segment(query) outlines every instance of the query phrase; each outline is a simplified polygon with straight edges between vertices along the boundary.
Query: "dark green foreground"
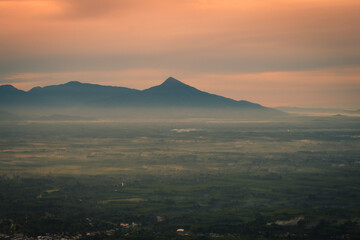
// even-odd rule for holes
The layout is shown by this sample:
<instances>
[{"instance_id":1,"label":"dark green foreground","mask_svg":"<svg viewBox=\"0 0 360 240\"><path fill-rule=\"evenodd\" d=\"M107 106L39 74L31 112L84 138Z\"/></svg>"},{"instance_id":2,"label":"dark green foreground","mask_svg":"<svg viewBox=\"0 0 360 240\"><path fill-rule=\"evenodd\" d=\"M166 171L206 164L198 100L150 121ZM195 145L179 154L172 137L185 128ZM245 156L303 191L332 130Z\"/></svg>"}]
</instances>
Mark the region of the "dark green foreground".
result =
<instances>
[{"instance_id":1,"label":"dark green foreground","mask_svg":"<svg viewBox=\"0 0 360 240\"><path fill-rule=\"evenodd\" d=\"M360 239L360 131L357 119L308 119L300 122L274 123L219 123L215 122L149 123L1 123L0 180L0 232L4 238L19 233L25 236L51 235L92 239ZM184 237L175 232L178 228L184 229Z\"/></svg>"}]
</instances>

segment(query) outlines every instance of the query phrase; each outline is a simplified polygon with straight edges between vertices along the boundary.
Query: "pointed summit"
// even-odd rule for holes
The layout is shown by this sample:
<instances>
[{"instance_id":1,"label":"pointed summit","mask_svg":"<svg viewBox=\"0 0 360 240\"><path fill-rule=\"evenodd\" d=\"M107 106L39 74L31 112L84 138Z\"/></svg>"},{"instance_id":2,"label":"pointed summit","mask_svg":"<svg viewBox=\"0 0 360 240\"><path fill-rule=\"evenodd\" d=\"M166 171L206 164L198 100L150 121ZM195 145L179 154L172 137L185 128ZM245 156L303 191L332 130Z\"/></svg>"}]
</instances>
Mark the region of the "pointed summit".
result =
<instances>
[{"instance_id":1,"label":"pointed summit","mask_svg":"<svg viewBox=\"0 0 360 240\"><path fill-rule=\"evenodd\" d=\"M0 88L1 90L5 90L10 91L19 90L12 85L8 84L5 85L1 85Z\"/></svg>"},{"instance_id":2,"label":"pointed summit","mask_svg":"<svg viewBox=\"0 0 360 240\"><path fill-rule=\"evenodd\" d=\"M189 86L176 79L172 77L170 77L166 79L160 86L174 87L179 86Z\"/></svg>"},{"instance_id":3,"label":"pointed summit","mask_svg":"<svg viewBox=\"0 0 360 240\"><path fill-rule=\"evenodd\" d=\"M3 94L13 94L24 93L24 91L20 90L13 86L9 84L5 85L1 85L0 88L0 93Z\"/></svg>"},{"instance_id":4,"label":"pointed summit","mask_svg":"<svg viewBox=\"0 0 360 240\"><path fill-rule=\"evenodd\" d=\"M172 77L169 77L162 83L165 84L180 83L184 84L182 82Z\"/></svg>"},{"instance_id":5,"label":"pointed summit","mask_svg":"<svg viewBox=\"0 0 360 240\"><path fill-rule=\"evenodd\" d=\"M232 99L227 98L205 92L204 92L182 82L172 77L168 77L162 84L143 90L141 94L140 93L142 100L147 104L151 103L157 106L173 106L177 107L179 106L183 107L187 106L194 107L237 107L240 105L247 105L244 103L240 103Z\"/></svg>"},{"instance_id":6,"label":"pointed summit","mask_svg":"<svg viewBox=\"0 0 360 240\"><path fill-rule=\"evenodd\" d=\"M142 91L150 93L148 92L159 94L179 94L177 95L185 94L185 95L190 92L201 92L195 88L188 85L172 77L169 77L161 84L157 86L152 87L148 89Z\"/></svg>"},{"instance_id":7,"label":"pointed summit","mask_svg":"<svg viewBox=\"0 0 360 240\"><path fill-rule=\"evenodd\" d=\"M202 109L203 107L207 112L209 108L234 109L260 111L259 113L264 113L267 111L279 115L280 113L257 104L245 101L239 101L202 91L196 88L186 84L172 77L169 77L159 85L143 90L139 90L120 87L106 86L75 81L71 81L63 84L40 87L36 87L26 92L9 85L0 86L0 107L9 105L22 107L26 106L43 107L104 107L123 107L128 108L132 107L141 109L169 107L174 108L179 107L183 108L186 107Z\"/></svg>"}]
</instances>

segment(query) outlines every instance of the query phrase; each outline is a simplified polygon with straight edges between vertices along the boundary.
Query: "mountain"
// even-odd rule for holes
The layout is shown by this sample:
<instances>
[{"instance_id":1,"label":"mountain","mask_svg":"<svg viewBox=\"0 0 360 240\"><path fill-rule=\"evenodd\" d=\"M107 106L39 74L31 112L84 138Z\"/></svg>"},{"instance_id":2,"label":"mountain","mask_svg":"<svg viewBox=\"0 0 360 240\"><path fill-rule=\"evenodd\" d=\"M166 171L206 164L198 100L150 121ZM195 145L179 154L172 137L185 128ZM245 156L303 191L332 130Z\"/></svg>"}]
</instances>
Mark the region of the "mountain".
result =
<instances>
[{"instance_id":1,"label":"mountain","mask_svg":"<svg viewBox=\"0 0 360 240\"><path fill-rule=\"evenodd\" d=\"M360 114L360 109L356 110L347 110L344 112L351 114Z\"/></svg>"},{"instance_id":2,"label":"mountain","mask_svg":"<svg viewBox=\"0 0 360 240\"><path fill-rule=\"evenodd\" d=\"M122 95L126 95L140 91L138 90L122 87L104 86L95 84L81 83L76 81L72 81L65 84L42 87L36 87L27 92L29 101L32 104L64 106L72 105L71 106L77 105L81 105L104 98L111 98L116 97Z\"/></svg>"},{"instance_id":3,"label":"mountain","mask_svg":"<svg viewBox=\"0 0 360 240\"><path fill-rule=\"evenodd\" d=\"M310 108L298 107L285 106L281 107L276 107L276 109L286 112L290 113L305 114L358 114L360 113L360 109L358 110L350 110L338 108Z\"/></svg>"},{"instance_id":4,"label":"mountain","mask_svg":"<svg viewBox=\"0 0 360 240\"><path fill-rule=\"evenodd\" d=\"M258 104L245 101L239 101L202 91L197 89L171 77L161 84L144 90L139 90L122 87L105 86L94 84L75 82L69 82L64 84L41 87L36 87L26 92L9 85L0 86L0 107L22 107L27 109L31 107L42 108L51 108L56 109L56 107L67 108L71 107L80 109L89 108L97 108L98 110L120 108L125 109L142 109L142 111L155 108L160 109L166 108L171 109L175 112L180 108L197 109L195 113L200 110L209 109L236 111L243 111L267 114L282 114L281 111L265 107Z\"/></svg>"},{"instance_id":5,"label":"mountain","mask_svg":"<svg viewBox=\"0 0 360 240\"><path fill-rule=\"evenodd\" d=\"M337 113L346 111L346 110L338 108L315 108L307 107L309 108L301 107L283 106L281 107L276 107L276 109L278 109L282 111L288 112L301 113L311 112L326 113Z\"/></svg>"},{"instance_id":6,"label":"mountain","mask_svg":"<svg viewBox=\"0 0 360 240\"><path fill-rule=\"evenodd\" d=\"M263 109L263 110L268 109L260 105L243 100L241 101L237 101L232 99L209 93L199 90L180 81L172 77L170 77L161 84L129 95L121 95L114 97L105 98L93 104L104 106L114 106L151 107L174 107L217 108L221 107L224 108L230 108Z\"/></svg>"},{"instance_id":7,"label":"mountain","mask_svg":"<svg viewBox=\"0 0 360 240\"><path fill-rule=\"evenodd\" d=\"M0 87L0 106L3 105L11 105L23 102L25 99L26 92L18 89L14 87L11 85L3 85L1 86Z\"/></svg>"},{"instance_id":8,"label":"mountain","mask_svg":"<svg viewBox=\"0 0 360 240\"><path fill-rule=\"evenodd\" d=\"M164 82L160 85L152 87L148 89L143 90L141 94L145 104L145 102L151 103L155 103L162 106L203 107L236 107L238 104L238 102L232 99L227 98L205 92L199 90L195 88L185 84L171 77Z\"/></svg>"},{"instance_id":9,"label":"mountain","mask_svg":"<svg viewBox=\"0 0 360 240\"><path fill-rule=\"evenodd\" d=\"M1 86L0 87L0 96L4 96L21 95L25 93L25 92L16 88L11 85L3 85Z\"/></svg>"},{"instance_id":10,"label":"mountain","mask_svg":"<svg viewBox=\"0 0 360 240\"><path fill-rule=\"evenodd\" d=\"M91 121L95 120L95 119L87 117L81 116L66 115L62 114L51 114L53 115L42 116L35 119L35 120L46 121Z\"/></svg>"},{"instance_id":11,"label":"mountain","mask_svg":"<svg viewBox=\"0 0 360 240\"><path fill-rule=\"evenodd\" d=\"M23 120L23 117L13 113L6 111L0 110L0 121L14 121Z\"/></svg>"}]
</instances>

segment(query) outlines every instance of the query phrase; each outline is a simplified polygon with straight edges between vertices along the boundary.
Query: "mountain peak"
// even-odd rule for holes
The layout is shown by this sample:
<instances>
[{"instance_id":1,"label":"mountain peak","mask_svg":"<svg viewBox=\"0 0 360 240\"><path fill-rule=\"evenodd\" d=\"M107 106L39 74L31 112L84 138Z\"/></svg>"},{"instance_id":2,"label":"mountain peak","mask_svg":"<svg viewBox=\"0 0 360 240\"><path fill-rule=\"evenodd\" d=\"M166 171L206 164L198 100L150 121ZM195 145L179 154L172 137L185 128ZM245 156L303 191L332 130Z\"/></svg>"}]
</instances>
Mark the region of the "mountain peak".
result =
<instances>
[{"instance_id":1,"label":"mountain peak","mask_svg":"<svg viewBox=\"0 0 360 240\"><path fill-rule=\"evenodd\" d=\"M16 89L13 85L7 84L3 85L0 86L2 89Z\"/></svg>"},{"instance_id":2,"label":"mountain peak","mask_svg":"<svg viewBox=\"0 0 360 240\"><path fill-rule=\"evenodd\" d=\"M4 85L1 85L0 87L0 91L3 93L16 93L23 92L23 91L18 89L12 85L8 84Z\"/></svg>"},{"instance_id":3,"label":"mountain peak","mask_svg":"<svg viewBox=\"0 0 360 240\"><path fill-rule=\"evenodd\" d=\"M172 77L170 77L166 79L160 86L182 86L187 85L178 80Z\"/></svg>"},{"instance_id":4,"label":"mountain peak","mask_svg":"<svg viewBox=\"0 0 360 240\"><path fill-rule=\"evenodd\" d=\"M82 83L78 81L70 81L65 84L63 85L68 85L73 86L82 85Z\"/></svg>"}]
</instances>

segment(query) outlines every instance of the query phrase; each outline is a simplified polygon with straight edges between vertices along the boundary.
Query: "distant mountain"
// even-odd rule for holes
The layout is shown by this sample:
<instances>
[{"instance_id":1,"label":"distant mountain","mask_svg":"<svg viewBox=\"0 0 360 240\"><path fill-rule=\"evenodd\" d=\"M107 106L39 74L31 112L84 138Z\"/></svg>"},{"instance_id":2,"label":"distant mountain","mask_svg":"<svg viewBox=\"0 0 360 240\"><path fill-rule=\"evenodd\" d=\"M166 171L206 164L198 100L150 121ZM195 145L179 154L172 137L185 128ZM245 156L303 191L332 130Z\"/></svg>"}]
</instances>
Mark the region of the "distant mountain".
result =
<instances>
[{"instance_id":1,"label":"distant mountain","mask_svg":"<svg viewBox=\"0 0 360 240\"><path fill-rule=\"evenodd\" d=\"M6 96L21 95L25 93L25 91L20 90L16 88L11 85L1 85L0 88L0 96Z\"/></svg>"},{"instance_id":2,"label":"distant mountain","mask_svg":"<svg viewBox=\"0 0 360 240\"><path fill-rule=\"evenodd\" d=\"M20 104L25 101L26 96L27 92L20 90L16 88L11 85L4 85L0 86L0 106L3 105L14 105Z\"/></svg>"},{"instance_id":3,"label":"distant mountain","mask_svg":"<svg viewBox=\"0 0 360 240\"><path fill-rule=\"evenodd\" d=\"M346 110L346 113L355 114L360 114L360 109L356 110Z\"/></svg>"},{"instance_id":4,"label":"distant mountain","mask_svg":"<svg viewBox=\"0 0 360 240\"><path fill-rule=\"evenodd\" d=\"M104 98L111 98L138 92L140 90L131 89L123 87L104 86L95 84L82 83L74 81L65 84L42 87L36 87L27 92L29 103L34 104L46 105L65 106L72 105L70 106L78 105L82 105L93 101L97 101Z\"/></svg>"},{"instance_id":5,"label":"distant mountain","mask_svg":"<svg viewBox=\"0 0 360 240\"><path fill-rule=\"evenodd\" d=\"M276 107L276 109L280 109L279 110L291 113L319 113L338 114L346 113L349 114L358 114L360 113L360 109L358 110L349 110L338 108L311 108L297 107L286 106L282 107Z\"/></svg>"},{"instance_id":6,"label":"distant mountain","mask_svg":"<svg viewBox=\"0 0 360 240\"><path fill-rule=\"evenodd\" d=\"M260 105L245 101L236 101L232 99L201 91L195 88L185 84L171 77L164 82L160 85L145 90L141 93L145 99L150 102L155 102L158 104L169 106L176 105L185 106L208 107L235 107L258 108L256 109L265 108Z\"/></svg>"},{"instance_id":7,"label":"distant mountain","mask_svg":"<svg viewBox=\"0 0 360 240\"><path fill-rule=\"evenodd\" d=\"M204 92L181 82L174 78L170 77L161 84L132 94L124 95L120 95L116 97L107 97L93 104L104 106L120 106L163 107L202 107L213 108L215 107L230 108L267 109L261 105L245 101L238 101L228 98Z\"/></svg>"},{"instance_id":8,"label":"distant mountain","mask_svg":"<svg viewBox=\"0 0 360 240\"><path fill-rule=\"evenodd\" d=\"M23 120L23 117L20 116L16 114L6 111L0 110L0 121L14 121Z\"/></svg>"},{"instance_id":9,"label":"distant mountain","mask_svg":"<svg viewBox=\"0 0 360 240\"><path fill-rule=\"evenodd\" d=\"M207 109L212 108L233 110L235 109L239 110L254 111L260 113L272 113L281 114L281 111L264 107L260 105L243 100L239 101L202 91L181 82L174 78L170 77L161 84L144 90L139 90L121 87L104 86L100 85L76 82L69 82L65 84L42 87L36 87L27 92L19 90L10 85L0 86L0 106L25 107L71 107L90 108L94 107L107 109L116 107L135 108L140 107L144 109L149 108L202 108Z\"/></svg>"},{"instance_id":10,"label":"distant mountain","mask_svg":"<svg viewBox=\"0 0 360 240\"><path fill-rule=\"evenodd\" d=\"M311 112L328 113L337 113L346 111L344 109L336 108L310 108L312 107L307 108L303 107L298 107L284 106L282 107L276 107L276 109L277 109L288 112Z\"/></svg>"},{"instance_id":11,"label":"distant mountain","mask_svg":"<svg viewBox=\"0 0 360 240\"><path fill-rule=\"evenodd\" d=\"M95 119L87 117L79 116L68 115L60 114L51 114L53 115L42 116L38 118L34 119L36 120L47 121L88 121L95 120Z\"/></svg>"}]
</instances>

